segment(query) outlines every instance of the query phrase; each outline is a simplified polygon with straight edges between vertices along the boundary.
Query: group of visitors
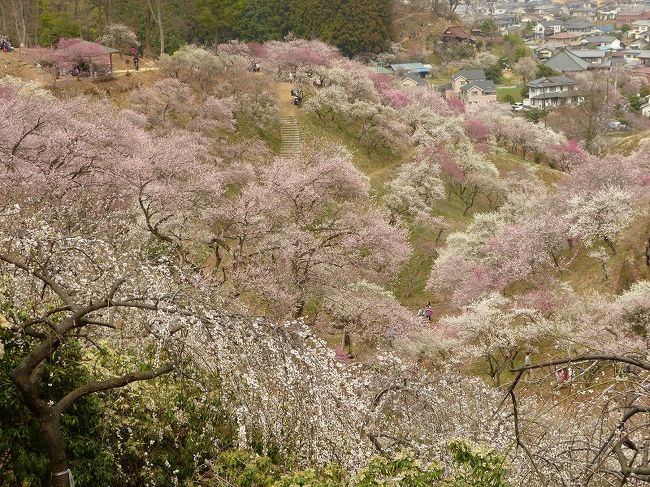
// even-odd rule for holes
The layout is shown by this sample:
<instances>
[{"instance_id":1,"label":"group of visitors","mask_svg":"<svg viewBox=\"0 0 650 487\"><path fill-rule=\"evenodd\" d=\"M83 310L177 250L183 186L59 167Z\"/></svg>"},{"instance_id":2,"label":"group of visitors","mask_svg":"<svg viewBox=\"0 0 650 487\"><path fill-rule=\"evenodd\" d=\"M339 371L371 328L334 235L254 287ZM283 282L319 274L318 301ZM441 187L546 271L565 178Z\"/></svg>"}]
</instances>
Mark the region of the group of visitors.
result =
<instances>
[{"instance_id":1,"label":"group of visitors","mask_svg":"<svg viewBox=\"0 0 650 487\"><path fill-rule=\"evenodd\" d=\"M301 106L302 102L302 93L300 89L296 87L292 87L291 94L293 98L293 104L296 106Z\"/></svg>"},{"instance_id":2,"label":"group of visitors","mask_svg":"<svg viewBox=\"0 0 650 487\"><path fill-rule=\"evenodd\" d=\"M423 320L428 321L432 321L433 310L432 306L430 302L428 302L426 306L427 307L421 308L418 310L418 317L419 317Z\"/></svg>"},{"instance_id":3,"label":"group of visitors","mask_svg":"<svg viewBox=\"0 0 650 487\"><path fill-rule=\"evenodd\" d=\"M133 59L134 70L137 71L139 70L139 61L140 59L138 49L134 48L136 47L131 47L130 49L130 53Z\"/></svg>"},{"instance_id":4,"label":"group of visitors","mask_svg":"<svg viewBox=\"0 0 650 487\"><path fill-rule=\"evenodd\" d=\"M0 36L0 50L3 52L12 52L14 49L9 39L3 36Z\"/></svg>"}]
</instances>

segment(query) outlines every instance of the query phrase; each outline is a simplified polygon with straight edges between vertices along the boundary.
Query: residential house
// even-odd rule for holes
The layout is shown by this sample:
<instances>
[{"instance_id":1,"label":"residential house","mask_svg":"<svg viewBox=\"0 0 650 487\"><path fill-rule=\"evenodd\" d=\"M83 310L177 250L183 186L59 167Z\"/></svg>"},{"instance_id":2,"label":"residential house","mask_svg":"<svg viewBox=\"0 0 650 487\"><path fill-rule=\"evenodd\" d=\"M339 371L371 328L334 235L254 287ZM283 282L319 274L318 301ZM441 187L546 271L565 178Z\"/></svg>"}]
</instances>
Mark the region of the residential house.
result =
<instances>
[{"instance_id":1,"label":"residential house","mask_svg":"<svg viewBox=\"0 0 650 487\"><path fill-rule=\"evenodd\" d=\"M470 82L475 81L479 81L486 80L485 72L483 70L479 70L465 69L467 70L462 70L454 74L451 79L452 81L452 89L453 93L457 95L461 93L461 88Z\"/></svg>"},{"instance_id":2,"label":"residential house","mask_svg":"<svg viewBox=\"0 0 650 487\"><path fill-rule=\"evenodd\" d=\"M562 14L562 7L558 5L553 5L545 3L540 3L535 5L530 9L533 13L546 16L546 15L550 16L554 16L557 14Z\"/></svg>"},{"instance_id":3,"label":"residential house","mask_svg":"<svg viewBox=\"0 0 650 487\"><path fill-rule=\"evenodd\" d=\"M580 7L569 10L572 16L577 17L584 19L588 21L595 21L597 18L597 12L595 9L586 7Z\"/></svg>"},{"instance_id":4,"label":"residential house","mask_svg":"<svg viewBox=\"0 0 650 487\"><path fill-rule=\"evenodd\" d=\"M615 20L619 10L618 8L613 8L609 7L607 8L599 9L597 13L597 19L598 21L602 21Z\"/></svg>"},{"instance_id":5,"label":"residential house","mask_svg":"<svg viewBox=\"0 0 650 487\"><path fill-rule=\"evenodd\" d=\"M624 66L627 64L625 59L625 55L623 50L618 50L620 51L612 51L611 53L610 62L611 66Z\"/></svg>"},{"instance_id":6,"label":"residential house","mask_svg":"<svg viewBox=\"0 0 650 487\"><path fill-rule=\"evenodd\" d=\"M648 99L645 103L640 106L640 111L641 115L645 117L650 118L650 99Z\"/></svg>"},{"instance_id":7,"label":"residential house","mask_svg":"<svg viewBox=\"0 0 650 487\"><path fill-rule=\"evenodd\" d=\"M575 88L577 83L573 80L565 76L550 77L540 78L532 81L527 84L529 90L528 94L527 105L536 108L546 109L568 104L578 104L580 97Z\"/></svg>"},{"instance_id":8,"label":"residential house","mask_svg":"<svg viewBox=\"0 0 650 487\"><path fill-rule=\"evenodd\" d=\"M469 104L484 104L496 102L496 87L493 81L486 79L484 70L461 70L452 76L451 83L437 87L446 99L459 98Z\"/></svg>"},{"instance_id":9,"label":"residential house","mask_svg":"<svg viewBox=\"0 0 650 487\"><path fill-rule=\"evenodd\" d=\"M640 56L646 52L646 51L639 50L633 49L625 49L623 52L626 63L631 64L635 64L640 63L642 62L639 57Z\"/></svg>"},{"instance_id":10,"label":"residential house","mask_svg":"<svg viewBox=\"0 0 650 487\"><path fill-rule=\"evenodd\" d=\"M577 56L567 49L561 49L551 58L543 64L552 69L563 73L568 72L581 72L587 70L591 64Z\"/></svg>"},{"instance_id":11,"label":"residential house","mask_svg":"<svg viewBox=\"0 0 650 487\"><path fill-rule=\"evenodd\" d=\"M404 73L408 73L415 74L423 78L424 78L430 75L432 71L432 66L427 64L417 63L403 63L399 64L391 64L390 67L393 72Z\"/></svg>"},{"instance_id":12,"label":"residential house","mask_svg":"<svg viewBox=\"0 0 650 487\"><path fill-rule=\"evenodd\" d=\"M441 35L441 39L443 42L450 43L458 42L463 43L468 42L472 42L471 36L466 30L459 26L449 26Z\"/></svg>"},{"instance_id":13,"label":"residential house","mask_svg":"<svg viewBox=\"0 0 650 487\"><path fill-rule=\"evenodd\" d=\"M617 28L621 28L623 25L627 24L631 25L635 21L642 20L646 20L650 19L650 8L641 6L642 7L635 7L635 8L618 12L615 20Z\"/></svg>"},{"instance_id":14,"label":"residential house","mask_svg":"<svg viewBox=\"0 0 650 487\"><path fill-rule=\"evenodd\" d=\"M593 66L607 65L609 67L608 63L606 62L606 58L607 54L604 50L594 49L575 49L570 51L572 54L589 63Z\"/></svg>"},{"instance_id":15,"label":"residential house","mask_svg":"<svg viewBox=\"0 0 650 487\"><path fill-rule=\"evenodd\" d=\"M497 100L496 88L495 83L491 80L484 80L474 80L467 83L461 87L462 99L468 104L480 104L495 103Z\"/></svg>"},{"instance_id":16,"label":"residential house","mask_svg":"<svg viewBox=\"0 0 650 487\"><path fill-rule=\"evenodd\" d=\"M587 36L583 39L582 43L587 47L591 47L607 51L623 49L625 46L620 40L613 36L603 35L595 35L591 36Z\"/></svg>"},{"instance_id":17,"label":"residential house","mask_svg":"<svg viewBox=\"0 0 650 487\"><path fill-rule=\"evenodd\" d=\"M550 59L553 55L555 51L554 50L550 48L545 46L541 46L534 50L536 57L540 60L545 60Z\"/></svg>"},{"instance_id":18,"label":"residential house","mask_svg":"<svg viewBox=\"0 0 650 487\"><path fill-rule=\"evenodd\" d=\"M645 66L650 66L650 51L643 51L638 57L639 61Z\"/></svg>"},{"instance_id":19,"label":"residential house","mask_svg":"<svg viewBox=\"0 0 650 487\"><path fill-rule=\"evenodd\" d=\"M400 81L400 85L407 87L428 87L429 83L422 78L416 74L409 73L404 75Z\"/></svg>"},{"instance_id":20,"label":"residential house","mask_svg":"<svg viewBox=\"0 0 650 487\"><path fill-rule=\"evenodd\" d=\"M552 35L548 39L559 43L565 46L579 46L581 42L582 35L574 33L566 32L560 32L562 33Z\"/></svg>"},{"instance_id":21,"label":"residential house","mask_svg":"<svg viewBox=\"0 0 650 487\"><path fill-rule=\"evenodd\" d=\"M563 28L563 23L558 20L553 20L551 21L542 21L537 23L534 27L534 32L537 37L546 37L561 33Z\"/></svg>"},{"instance_id":22,"label":"residential house","mask_svg":"<svg viewBox=\"0 0 650 487\"><path fill-rule=\"evenodd\" d=\"M520 27L519 18L514 15L504 15L500 16L494 16L493 19L500 32L507 32L511 30L516 27Z\"/></svg>"},{"instance_id":23,"label":"residential house","mask_svg":"<svg viewBox=\"0 0 650 487\"><path fill-rule=\"evenodd\" d=\"M594 30L594 26L591 22L583 20L574 20L565 22L563 31L575 34L581 34L583 35L589 33Z\"/></svg>"},{"instance_id":24,"label":"residential house","mask_svg":"<svg viewBox=\"0 0 650 487\"><path fill-rule=\"evenodd\" d=\"M633 41L629 42L628 46L630 49L645 50L650 47L650 31L645 33L641 34Z\"/></svg>"},{"instance_id":25,"label":"residential house","mask_svg":"<svg viewBox=\"0 0 650 487\"><path fill-rule=\"evenodd\" d=\"M628 37L634 38L635 39L642 35L642 34L646 33L650 31L650 20L638 20L631 23L631 29L628 33Z\"/></svg>"}]
</instances>

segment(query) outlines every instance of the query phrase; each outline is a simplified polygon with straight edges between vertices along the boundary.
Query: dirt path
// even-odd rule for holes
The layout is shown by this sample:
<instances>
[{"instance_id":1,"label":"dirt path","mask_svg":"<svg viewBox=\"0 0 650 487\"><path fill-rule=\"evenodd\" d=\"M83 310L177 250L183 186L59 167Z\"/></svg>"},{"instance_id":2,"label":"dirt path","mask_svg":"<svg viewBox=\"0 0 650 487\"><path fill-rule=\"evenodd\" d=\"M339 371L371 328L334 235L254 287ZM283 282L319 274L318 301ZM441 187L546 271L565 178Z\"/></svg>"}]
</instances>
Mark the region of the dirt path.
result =
<instances>
[{"instance_id":1,"label":"dirt path","mask_svg":"<svg viewBox=\"0 0 650 487\"><path fill-rule=\"evenodd\" d=\"M281 116L297 116L297 107L293 105L293 98L291 94L292 86L289 82L278 82L276 85L277 98L279 103L280 113Z\"/></svg>"}]
</instances>

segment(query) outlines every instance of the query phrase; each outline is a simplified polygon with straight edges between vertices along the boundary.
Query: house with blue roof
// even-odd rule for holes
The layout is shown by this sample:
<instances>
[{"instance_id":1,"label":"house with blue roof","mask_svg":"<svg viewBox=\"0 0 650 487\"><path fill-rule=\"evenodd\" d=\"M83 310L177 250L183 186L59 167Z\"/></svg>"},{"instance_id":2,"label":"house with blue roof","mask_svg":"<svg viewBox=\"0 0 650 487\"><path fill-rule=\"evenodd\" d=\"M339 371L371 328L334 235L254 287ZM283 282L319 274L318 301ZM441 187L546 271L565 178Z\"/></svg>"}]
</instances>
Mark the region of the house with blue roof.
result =
<instances>
[{"instance_id":1,"label":"house with blue roof","mask_svg":"<svg viewBox=\"0 0 650 487\"><path fill-rule=\"evenodd\" d=\"M404 74L415 74L423 78L424 78L430 75L432 71L432 66L428 64L416 63L403 63L399 64L391 64L390 66L391 70L397 73Z\"/></svg>"}]
</instances>

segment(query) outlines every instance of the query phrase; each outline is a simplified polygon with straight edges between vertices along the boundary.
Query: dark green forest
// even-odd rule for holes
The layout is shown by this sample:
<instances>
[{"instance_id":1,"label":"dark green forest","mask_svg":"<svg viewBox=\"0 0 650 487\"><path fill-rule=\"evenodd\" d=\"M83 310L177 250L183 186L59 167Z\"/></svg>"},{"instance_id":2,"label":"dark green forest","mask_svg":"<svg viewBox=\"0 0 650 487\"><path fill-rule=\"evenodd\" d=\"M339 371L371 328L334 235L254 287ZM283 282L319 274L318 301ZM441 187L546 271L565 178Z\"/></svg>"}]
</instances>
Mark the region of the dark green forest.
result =
<instances>
[{"instance_id":1,"label":"dark green forest","mask_svg":"<svg viewBox=\"0 0 650 487\"><path fill-rule=\"evenodd\" d=\"M344 54L351 56L365 52L379 52L387 48L391 38L392 0L190 0L184 1L162 0L0 0L0 33L10 37L15 45L51 47L60 37L81 37L91 40L96 39L107 25L115 23L125 24L136 32L148 52L160 52L162 43L164 52L171 53L186 43L209 44L236 39L251 41L281 40L290 33L298 37L309 39L319 39L339 47Z\"/></svg>"}]
</instances>

